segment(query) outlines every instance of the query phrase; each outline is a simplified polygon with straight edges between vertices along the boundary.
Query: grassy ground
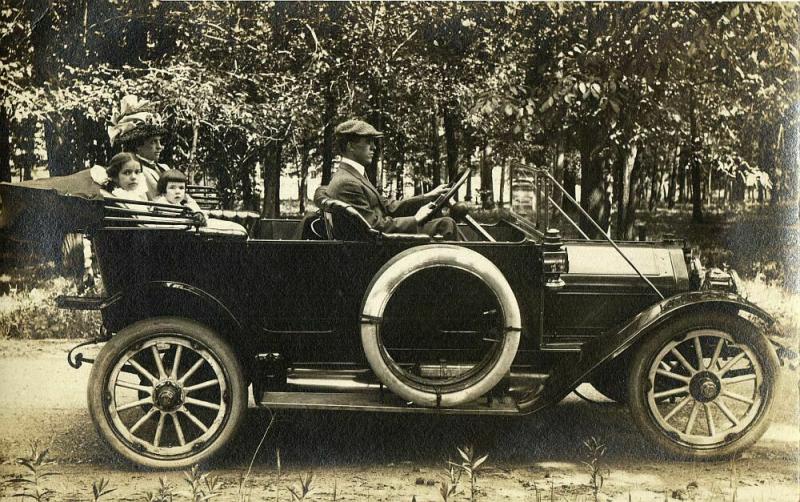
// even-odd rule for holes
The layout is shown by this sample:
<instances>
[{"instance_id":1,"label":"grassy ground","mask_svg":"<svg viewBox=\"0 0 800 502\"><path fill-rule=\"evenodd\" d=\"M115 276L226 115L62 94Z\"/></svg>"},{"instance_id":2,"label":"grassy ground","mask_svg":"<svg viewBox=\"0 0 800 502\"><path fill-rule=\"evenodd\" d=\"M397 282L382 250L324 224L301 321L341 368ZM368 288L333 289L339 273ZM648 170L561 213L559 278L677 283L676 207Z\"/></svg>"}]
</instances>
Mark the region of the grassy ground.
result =
<instances>
[{"instance_id":1,"label":"grassy ground","mask_svg":"<svg viewBox=\"0 0 800 502\"><path fill-rule=\"evenodd\" d=\"M82 339L99 335L100 318L98 312L64 310L56 307L55 300L58 295L77 295L78 290L75 282L58 274L52 262L43 264L23 266L4 271L0 277L0 338L27 339L59 338Z\"/></svg>"}]
</instances>

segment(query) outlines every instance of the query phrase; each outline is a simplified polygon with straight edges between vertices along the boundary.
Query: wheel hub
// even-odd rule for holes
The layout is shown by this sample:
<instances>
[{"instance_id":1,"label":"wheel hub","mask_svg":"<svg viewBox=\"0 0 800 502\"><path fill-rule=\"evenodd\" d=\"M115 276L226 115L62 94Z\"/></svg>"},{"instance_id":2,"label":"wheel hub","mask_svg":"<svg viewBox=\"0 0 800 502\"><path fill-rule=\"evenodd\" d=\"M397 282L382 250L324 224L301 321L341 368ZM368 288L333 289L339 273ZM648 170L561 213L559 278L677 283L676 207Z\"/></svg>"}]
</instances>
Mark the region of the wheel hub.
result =
<instances>
[{"instance_id":1,"label":"wheel hub","mask_svg":"<svg viewBox=\"0 0 800 502\"><path fill-rule=\"evenodd\" d=\"M156 385L154 395L154 403L156 407L165 412L175 411L182 406L184 399L184 395L182 390L175 382L169 381L165 381Z\"/></svg>"},{"instance_id":2,"label":"wheel hub","mask_svg":"<svg viewBox=\"0 0 800 502\"><path fill-rule=\"evenodd\" d=\"M718 377L713 373L706 371L701 371L694 375L689 385L691 394L694 399L703 403L712 401L717 398L721 391L721 383Z\"/></svg>"}]
</instances>

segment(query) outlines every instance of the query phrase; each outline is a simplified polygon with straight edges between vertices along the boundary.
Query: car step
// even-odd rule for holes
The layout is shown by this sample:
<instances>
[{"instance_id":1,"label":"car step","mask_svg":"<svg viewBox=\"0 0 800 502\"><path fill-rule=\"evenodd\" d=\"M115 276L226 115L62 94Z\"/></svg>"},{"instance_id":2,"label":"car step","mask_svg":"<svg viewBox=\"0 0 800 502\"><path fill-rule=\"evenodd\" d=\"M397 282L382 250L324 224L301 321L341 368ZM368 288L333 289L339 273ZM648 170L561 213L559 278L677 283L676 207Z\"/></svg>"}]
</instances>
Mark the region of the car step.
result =
<instances>
[{"instance_id":1,"label":"car step","mask_svg":"<svg viewBox=\"0 0 800 502\"><path fill-rule=\"evenodd\" d=\"M485 397L473 402L453 408L436 408L424 407L408 403L387 392L365 392L334 393L328 392L264 392L258 402L260 406L272 409L286 409L383 412L414 413L488 415L517 415L519 412L514 401L508 397L490 399Z\"/></svg>"},{"instance_id":2,"label":"car step","mask_svg":"<svg viewBox=\"0 0 800 502\"><path fill-rule=\"evenodd\" d=\"M101 310L104 306L107 298L100 297L64 295L59 295L56 299L56 304L58 308L72 310Z\"/></svg>"}]
</instances>

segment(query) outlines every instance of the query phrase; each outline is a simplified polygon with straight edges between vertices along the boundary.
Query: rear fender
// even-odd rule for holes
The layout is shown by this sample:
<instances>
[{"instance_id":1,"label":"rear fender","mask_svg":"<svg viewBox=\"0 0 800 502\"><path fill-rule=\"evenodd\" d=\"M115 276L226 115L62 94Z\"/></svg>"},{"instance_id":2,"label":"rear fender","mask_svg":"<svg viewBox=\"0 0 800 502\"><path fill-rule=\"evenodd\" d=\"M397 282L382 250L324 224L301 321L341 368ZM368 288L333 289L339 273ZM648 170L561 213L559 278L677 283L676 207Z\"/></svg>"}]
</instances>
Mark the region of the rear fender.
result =
<instances>
[{"instance_id":1,"label":"rear fender","mask_svg":"<svg viewBox=\"0 0 800 502\"><path fill-rule=\"evenodd\" d=\"M666 299L645 309L619 328L611 331L590 341L583 345L577 361L573 358L567 358L552 368L544 386L537 392L527 396L517 403L522 413L530 413L557 403L584 381L595 370L602 365L624 354L649 333L660 326L691 311L722 311L731 315L738 315L743 311L758 319L765 325L765 329L759 331L766 335L774 323L774 319L765 311L736 294L719 291L703 291L682 293Z\"/></svg>"},{"instance_id":2,"label":"rear fender","mask_svg":"<svg viewBox=\"0 0 800 502\"><path fill-rule=\"evenodd\" d=\"M188 318L205 324L225 338L236 337L242 332L241 323L221 301L204 290L184 283L172 281L154 281L141 284L117 294L105 301L101 309L105 328L111 333L117 332L124 327L139 320L157 316L174 316Z\"/></svg>"}]
</instances>

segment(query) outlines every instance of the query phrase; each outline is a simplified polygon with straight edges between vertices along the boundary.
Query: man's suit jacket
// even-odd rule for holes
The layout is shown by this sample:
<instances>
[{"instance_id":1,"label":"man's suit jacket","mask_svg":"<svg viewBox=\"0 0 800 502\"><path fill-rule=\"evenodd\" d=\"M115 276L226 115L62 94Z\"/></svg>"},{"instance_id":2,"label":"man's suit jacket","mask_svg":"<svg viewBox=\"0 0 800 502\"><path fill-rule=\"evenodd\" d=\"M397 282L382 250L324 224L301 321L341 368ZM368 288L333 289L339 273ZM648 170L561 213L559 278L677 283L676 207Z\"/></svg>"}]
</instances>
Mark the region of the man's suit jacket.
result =
<instances>
[{"instance_id":1,"label":"man's suit jacket","mask_svg":"<svg viewBox=\"0 0 800 502\"><path fill-rule=\"evenodd\" d=\"M431 200L424 196L418 196L398 201L386 198L380 195L372 183L352 167L344 163L338 163L338 168L327 188L327 195L332 198L340 200L351 205L369 222L371 226L385 233L418 233L418 227L414 215L418 209Z\"/></svg>"}]
</instances>

